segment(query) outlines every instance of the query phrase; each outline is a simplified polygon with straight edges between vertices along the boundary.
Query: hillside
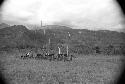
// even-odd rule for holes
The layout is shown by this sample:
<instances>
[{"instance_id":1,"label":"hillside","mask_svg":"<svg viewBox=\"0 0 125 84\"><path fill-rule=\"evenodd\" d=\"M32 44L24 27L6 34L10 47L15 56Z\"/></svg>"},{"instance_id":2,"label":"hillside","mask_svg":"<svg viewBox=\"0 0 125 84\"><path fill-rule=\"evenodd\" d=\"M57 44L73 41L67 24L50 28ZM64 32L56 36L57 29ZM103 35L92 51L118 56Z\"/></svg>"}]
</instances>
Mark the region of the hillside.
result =
<instances>
[{"instance_id":1,"label":"hillside","mask_svg":"<svg viewBox=\"0 0 125 84\"><path fill-rule=\"evenodd\" d=\"M7 27L9 27L9 25L5 23L1 23L0 25L0 29Z\"/></svg>"},{"instance_id":2,"label":"hillside","mask_svg":"<svg viewBox=\"0 0 125 84\"><path fill-rule=\"evenodd\" d=\"M66 27L66 28L63 26L46 26L46 34L43 33L43 29L35 30L28 30L25 26L21 25L16 25L8 27L1 29L0 30L0 49L2 50L8 48L17 48L21 49L28 48L43 48L43 46L50 49L55 50L57 50L57 46L60 46L62 50L62 52L66 52L66 45L68 45L70 49L69 48L69 52L73 53L84 54L91 54L95 53L102 54L111 54L115 53L116 54L123 53L123 52L125 49L125 45L124 41L125 37L125 33L121 33L113 31L93 31L85 29L73 29ZM50 45L49 42L49 38L50 40ZM70 37L69 35L70 33Z\"/></svg>"},{"instance_id":3,"label":"hillside","mask_svg":"<svg viewBox=\"0 0 125 84\"><path fill-rule=\"evenodd\" d=\"M13 25L15 26L5 27L7 28L0 29L0 44L1 48L14 48L18 47L22 48L30 46L30 47L35 46L37 46L37 44L40 45L37 43L43 42L41 41L45 38L40 35L38 34L40 33L35 33L35 31L28 30L25 26L19 25Z\"/></svg>"}]
</instances>

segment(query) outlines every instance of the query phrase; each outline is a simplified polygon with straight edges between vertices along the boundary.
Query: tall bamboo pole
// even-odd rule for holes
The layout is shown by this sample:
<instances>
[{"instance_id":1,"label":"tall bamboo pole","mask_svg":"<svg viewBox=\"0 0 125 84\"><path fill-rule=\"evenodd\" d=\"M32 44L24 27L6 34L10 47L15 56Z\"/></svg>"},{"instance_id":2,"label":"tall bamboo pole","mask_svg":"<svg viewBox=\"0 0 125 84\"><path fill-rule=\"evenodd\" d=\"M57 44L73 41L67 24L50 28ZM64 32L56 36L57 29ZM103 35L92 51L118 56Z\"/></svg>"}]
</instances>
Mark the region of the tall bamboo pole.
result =
<instances>
[{"instance_id":1,"label":"tall bamboo pole","mask_svg":"<svg viewBox=\"0 0 125 84\"><path fill-rule=\"evenodd\" d=\"M69 51L68 47L69 49L68 44L66 48L67 52L67 56L69 53L69 52L68 49Z\"/></svg>"},{"instance_id":2,"label":"tall bamboo pole","mask_svg":"<svg viewBox=\"0 0 125 84\"><path fill-rule=\"evenodd\" d=\"M59 47L58 46L59 52L60 55L61 53L61 51Z\"/></svg>"}]
</instances>

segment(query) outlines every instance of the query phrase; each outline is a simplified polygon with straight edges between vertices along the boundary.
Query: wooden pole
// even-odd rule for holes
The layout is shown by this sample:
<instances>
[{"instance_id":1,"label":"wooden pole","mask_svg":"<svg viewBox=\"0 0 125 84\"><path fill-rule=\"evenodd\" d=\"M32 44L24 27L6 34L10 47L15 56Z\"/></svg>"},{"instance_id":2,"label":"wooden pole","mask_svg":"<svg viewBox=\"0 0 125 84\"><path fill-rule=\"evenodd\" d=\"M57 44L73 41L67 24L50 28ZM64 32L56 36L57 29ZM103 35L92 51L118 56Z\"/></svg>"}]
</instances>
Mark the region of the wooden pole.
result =
<instances>
[{"instance_id":1,"label":"wooden pole","mask_svg":"<svg viewBox=\"0 0 125 84\"><path fill-rule=\"evenodd\" d=\"M44 36L46 34L46 30L44 28Z\"/></svg>"},{"instance_id":2,"label":"wooden pole","mask_svg":"<svg viewBox=\"0 0 125 84\"><path fill-rule=\"evenodd\" d=\"M49 41L48 44L49 42L48 49L48 53L51 53L49 52L50 48L50 39L49 37Z\"/></svg>"},{"instance_id":3,"label":"wooden pole","mask_svg":"<svg viewBox=\"0 0 125 84\"><path fill-rule=\"evenodd\" d=\"M58 46L59 52L60 55L61 53L61 51L59 47Z\"/></svg>"},{"instance_id":4,"label":"wooden pole","mask_svg":"<svg viewBox=\"0 0 125 84\"><path fill-rule=\"evenodd\" d=\"M68 49L68 44L67 46L67 50L66 48L67 52L67 56L69 52Z\"/></svg>"},{"instance_id":5,"label":"wooden pole","mask_svg":"<svg viewBox=\"0 0 125 84\"><path fill-rule=\"evenodd\" d=\"M41 29L42 27L42 19L41 21Z\"/></svg>"},{"instance_id":6,"label":"wooden pole","mask_svg":"<svg viewBox=\"0 0 125 84\"><path fill-rule=\"evenodd\" d=\"M50 45L50 37L49 39L49 47Z\"/></svg>"},{"instance_id":7,"label":"wooden pole","mask_svg":"<svg viewBox=\"0 0 125 84\"><path fill-rule=\"evenodd\" d=\"M45 27L43 30L45 36L46 32ZM41 29L43 26L42 20L41 19Z\"/></svg>"}]
</instances>

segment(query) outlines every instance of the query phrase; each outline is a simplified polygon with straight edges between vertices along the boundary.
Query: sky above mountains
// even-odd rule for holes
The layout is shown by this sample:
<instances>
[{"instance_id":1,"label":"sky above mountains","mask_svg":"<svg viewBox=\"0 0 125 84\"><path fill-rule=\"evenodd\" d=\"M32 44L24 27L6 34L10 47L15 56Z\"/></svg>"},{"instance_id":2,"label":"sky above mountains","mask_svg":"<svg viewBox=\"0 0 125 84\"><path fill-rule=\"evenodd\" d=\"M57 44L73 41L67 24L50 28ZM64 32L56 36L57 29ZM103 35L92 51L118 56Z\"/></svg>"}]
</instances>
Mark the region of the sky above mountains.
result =
<instances>
[{"instance_id":1,"label":"sky above mountains","mask_svg":"<svg viewBox=\"0 0 125 84\"><path fill-rule=\"evenodd\" d=\"M114 0L7 0L4 4L2 8L1 17L2 17L2 21L5 22L12 24L29 24L40 25L40 22L42 19L43 25L49 25L56 24L69 26L75 28L81 28L92 29L96 30L99 29L118 30L122 29L124 25L123 24L122 22L124 22L123 19L120 8Z\"/></svg>"}]
</instances>

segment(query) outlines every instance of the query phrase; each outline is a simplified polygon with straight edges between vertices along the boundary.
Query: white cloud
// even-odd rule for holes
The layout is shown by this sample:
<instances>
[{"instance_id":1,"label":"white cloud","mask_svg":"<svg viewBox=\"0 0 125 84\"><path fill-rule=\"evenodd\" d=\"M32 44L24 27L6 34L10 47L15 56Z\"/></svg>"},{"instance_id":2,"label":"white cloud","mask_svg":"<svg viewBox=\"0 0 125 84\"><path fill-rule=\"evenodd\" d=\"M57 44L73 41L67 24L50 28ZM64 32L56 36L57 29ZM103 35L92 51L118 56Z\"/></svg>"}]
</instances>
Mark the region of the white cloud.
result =
<instances>
[{"instance_id":1,"label":"white cloud","mask_svg":"<svg viewBox=\"0 0 125 84\"><path fill-rule=\"evenodd\" d=\"M120 14L120 12L117 5L115 4L113 0L8 0L5 4L3 8L2 16L4 21L8 21L21 23L34 24L40 24L40 20L42 19L44 23L49 24L56 24L54 23L69 25L79 28L97 28L114 27L115 30L117 28L113 26L115 26L119 27L115 24L120 24L123 19L122 18Z\"/></svg>"}]
</instances>

